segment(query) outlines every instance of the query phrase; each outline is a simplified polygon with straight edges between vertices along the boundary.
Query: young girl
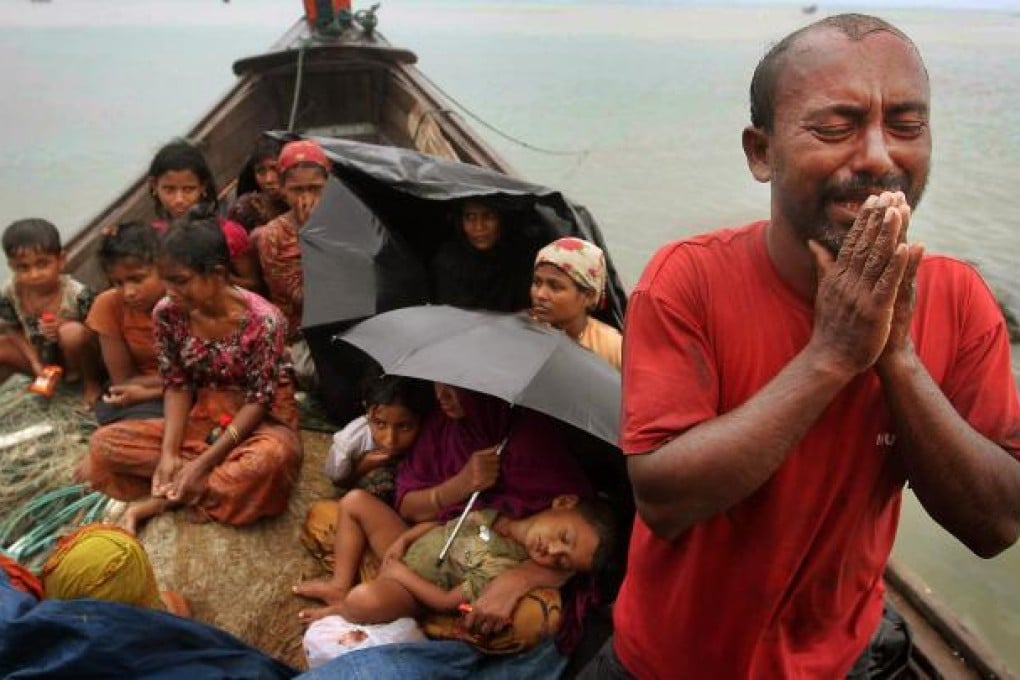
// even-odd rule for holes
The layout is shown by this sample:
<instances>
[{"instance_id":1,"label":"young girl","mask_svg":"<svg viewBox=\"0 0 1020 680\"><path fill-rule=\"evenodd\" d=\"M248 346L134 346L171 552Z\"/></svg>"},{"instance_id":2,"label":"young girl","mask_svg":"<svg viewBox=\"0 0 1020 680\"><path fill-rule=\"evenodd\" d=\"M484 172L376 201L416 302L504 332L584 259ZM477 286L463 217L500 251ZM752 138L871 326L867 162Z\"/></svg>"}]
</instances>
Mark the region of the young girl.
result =
<instances>
[{"instance_id":1,"label":"young girl","mask_svg":"<svg viewBox=\"0 0 1020 680\"><path fill-rule=\"evenodd\" d=\"M397 462L412 446L418 433L421 421L432 407L434 400L429 382L390 375L368 378L363 388L365 415L355 419L335 435L325 467L325 473L339 487L359 486L391 505L395 489L395 471Z\"/></svg>"},{"instance_id":2,"label":"young girl","mask_svg":"<svg viewBox=\"0 0 1020 680\"><path fill-rule=\"evenodd\" d=\"M389 375L369 376L362 386L365 415L355 419L335 434L325 466L325 473L337 486L348 490L354 488L368 493L389 507L394 502L397 464L415 443L422 421L435 402L430 384L424 381ZM313 502L309 509L301 537L302 542L317 560L331 570L334 564L335 534L340 502L331 498Z\"/></svg>"},{"instance_id":3,"label":"young girl","mask_svg":"<svg viewBox=\"0 0 1020 680\"><path fill-rule=\"evenodd\" d=\"M167 144L159 150L151 162L148 174L150 189L154 201L157 218L153 225L160 233L165 232L169 224L190 214L195 217L215 217L218 206L217 187L211 171L204 157L198 149L182 139ZM229 249L231 282L254 291L260 286L257 258L244 228L235 222L217 217Z\"/></svg>"},{"instance_id":4,"label":"young girl","mask_svg":"<svg viewBox=\"0 0 1020 680\"><path fill-rule=\"evenodd\" d=\"M45 362L61 362L68 371L81 374L86 404L91 405L100 394L99 363L94 338L82 322L88 313L95 297L91 289L62 272L65 259L58 230L53 224L43 219L31 218L13 222L3 232L2 245L12 277L0 290L0 384L13 372L42 376Z\"/></svg>"},{"instance_id":5,"label":"young girl","mask_svg":"<svg viewBox=\"0 0 1020 680\"><path fill-rule=\"evenodd\" d=\"M188 220L171 226L161 241L157 267L169 294L152 311L159 370L165 386L163 419L116 422L97 431L91 439L89 476L93 487L121 500L149 499L128 509L124 527L133 532L144 519L180 505L190 505L198 517L241 526L285 511L299 471L301 456L289 355L284 344L286 325L278 310L258 295L231 285L228 272L229 257L222 231L213 219ZM229 424L217 429L221 417L229 418Z\"/></svg>"},{"instance_id":6,"label":"young girl","mask_svg":"<svg viewBox=\"0 0 1020 680\"><path fill-rule=\"evenodd\" d=\"M101 353L111 383L95 407L96 417L101 426L120 420L162 417L163 384L158 372L153 338L152 309L166 293L155 264L159 245L158 236L152 228L140 222L130 222L118 226L115 232L104 236L100 243L98 258L112 287L98 296L85 323L98 336Z\"/></svg>"},{"instance_id":7,"label":"young girl","mask_svg":"<svg viewBox=\"0 0 1020 680\"><path fill-rule=\"evenodd\" d=\"M290 208L283 196L277 162L281 147L281 143L269 137L262 136L257 141L255 147L238 176L236 191L237 198L228 214L228 219L235 221L246 229L249 233L286 212Z\"/></svg>"}]
</instances>

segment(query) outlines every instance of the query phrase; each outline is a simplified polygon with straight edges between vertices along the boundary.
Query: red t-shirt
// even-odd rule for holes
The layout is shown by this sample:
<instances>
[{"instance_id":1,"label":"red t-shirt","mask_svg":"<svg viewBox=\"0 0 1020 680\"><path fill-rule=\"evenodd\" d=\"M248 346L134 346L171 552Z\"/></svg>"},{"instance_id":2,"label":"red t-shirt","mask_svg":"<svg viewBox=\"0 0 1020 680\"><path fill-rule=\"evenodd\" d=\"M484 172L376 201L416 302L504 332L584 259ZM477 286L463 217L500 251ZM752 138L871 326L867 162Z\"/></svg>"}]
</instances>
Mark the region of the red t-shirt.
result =
<instances>
[{"instance_id":1,"label":"red t-shirt","mask_svg":"<svg viewBox=\"0 0 1020 680\"><path fill-rule=\"evenodd\" d=\"M654 536L639 516L634 523L627 574L614 609L615 649L624 665L639 678L843 677L869 641L881 616L884 568L895 537L904 476L892 459L895 431L874 370L856 377L832 402L771 478L743 502L697 525L670 543ZM764 222L722 231L666 246L651 260L629 302L624 344L622 449L629 454L650 452L698 423L733 410L754 395L806 346L812 330L813 308L782 281L766 252ZM944 256L925 257L919 269L912 337L922 362L959 412L977 430L1017 455L1020 450L1020 407L1010 365L1010 350L1004 320L985 284L970 266Z\"/></svg>"}]
</instances>

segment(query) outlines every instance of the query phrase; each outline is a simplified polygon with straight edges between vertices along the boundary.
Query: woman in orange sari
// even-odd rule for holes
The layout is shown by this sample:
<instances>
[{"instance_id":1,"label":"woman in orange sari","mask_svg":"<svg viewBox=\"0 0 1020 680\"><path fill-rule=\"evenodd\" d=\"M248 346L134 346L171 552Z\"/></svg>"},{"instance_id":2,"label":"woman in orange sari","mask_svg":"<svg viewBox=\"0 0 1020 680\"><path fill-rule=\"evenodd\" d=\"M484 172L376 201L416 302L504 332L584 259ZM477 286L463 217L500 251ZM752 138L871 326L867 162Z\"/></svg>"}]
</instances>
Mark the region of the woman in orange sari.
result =
<instances>
[{"instance_id":1,"label":"woman in orange sari","mask_svg":"<svg viewBox=\"0 0 1020 680\"><path fill-rule=\"evenodd\" d=\"M92 486L119 500L147 499L129 508L124 523L129 532L151 516L181 505L191 506L198 518L239 525L284 512L300 468L301 452L289 354L285 348L286 324L278 310L258 295L229 284L229 253L223 234L214 220L204 219L173 225L162 239L157 265L169 295L152 310L159 369L164 383L164 418L114 423L98 430L91 440L89 474Z\"/></svg>"}]
</instances>

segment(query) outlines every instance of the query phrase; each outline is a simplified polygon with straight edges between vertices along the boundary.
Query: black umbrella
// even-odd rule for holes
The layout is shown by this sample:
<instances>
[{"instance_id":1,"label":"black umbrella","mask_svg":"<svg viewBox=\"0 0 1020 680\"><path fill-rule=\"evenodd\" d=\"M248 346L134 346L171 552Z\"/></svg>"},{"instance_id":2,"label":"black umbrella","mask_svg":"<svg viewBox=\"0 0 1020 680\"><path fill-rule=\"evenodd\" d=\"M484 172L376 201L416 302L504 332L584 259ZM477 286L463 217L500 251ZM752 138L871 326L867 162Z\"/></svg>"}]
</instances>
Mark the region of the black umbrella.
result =
<instances>
[{"instance_id":1,"label":"black umbrella","mask_svg":"<svg viewBox=\"0 0 1020 680\"><path fill-rule=\"evenodd\" d=\"M603 237L590 214L558 192L481 167L426 155L413 150L319 137L309 137L321 145L333 164L333 180L327 185L326 194L300 234L305 284L305 302L302 325L306 329L349 322L377 313L427 301L428 283L425 267L441 244L453 237L455 226L452 217L459 202L478 197L499 206L508 215L508 226L532 251L561 236L578 236L605 248ZM622 323L626 296L608 253L607 308L599 314L616 327ZM273 133L279 139L290 139L295 136Z\"/></svg>"},{"instance_id":2,"label":"black umbrella","mask_svg":"<svg viewBox=\"0 0 1020 680\"><path fill-rule=\"evenodd\" d=\"M499 397L512 404L530 408L572 425L614 445L617 441L620 404L620 374L604 360L577 344L563 332L532 321L526 315L464 310L447 306L418 306L383 313L361 323L340 337L374 358L387 373L442 382Z\"/></svg>"},{"instance_id":3,"label":"black umbrella","mask_svg":"<svg viewBox=\"0 0 1020 680\"><path fill-rule=\"evenodd\" d=\"M335 177L330 177L318 206L299 233L305 285L302 324L306 328L370 316L378 311L425 303L428 289L428 280L424 266L397 231L391 229L353 192Z\"/></svg>"}]
</instances>

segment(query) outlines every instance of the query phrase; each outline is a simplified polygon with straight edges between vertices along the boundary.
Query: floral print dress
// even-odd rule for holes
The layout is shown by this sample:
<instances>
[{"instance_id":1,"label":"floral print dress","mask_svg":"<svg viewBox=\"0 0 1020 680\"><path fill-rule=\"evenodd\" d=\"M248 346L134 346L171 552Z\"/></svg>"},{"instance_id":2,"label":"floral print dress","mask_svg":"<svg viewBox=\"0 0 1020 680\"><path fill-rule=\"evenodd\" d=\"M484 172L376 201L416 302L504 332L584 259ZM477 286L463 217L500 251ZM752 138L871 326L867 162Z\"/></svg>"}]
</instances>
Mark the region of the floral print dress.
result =
<instances>
[{"instance_id":1,"label":"floral print dress","mask_svg":"<svg viewBox=\"0 0 1020 680\"><path fill-rule=\"evenodd\" d=\"M209 476L206 490L197 507L212 519L228 524L247 524L261 517L278 515L284 512L300 466L301 452L289 355L285 345L286 323L278 310L257 294L238 289L244 298L248 314L227 338L204 339L192 334L188 314L170 298L163 299L153 311L154 331L160 373L168 389L188 390L195 395L179 456L188 461L198 456L208 447L207 439L219 419L232 416L246 403L261 404L269 411L259 426L233 449ZM149 493L152 475L160 458L164 419L153 419L110 424L96 431L90 443L90 481L94 487L120 500L140 499Z\"/></svg>"}]
</instances>

